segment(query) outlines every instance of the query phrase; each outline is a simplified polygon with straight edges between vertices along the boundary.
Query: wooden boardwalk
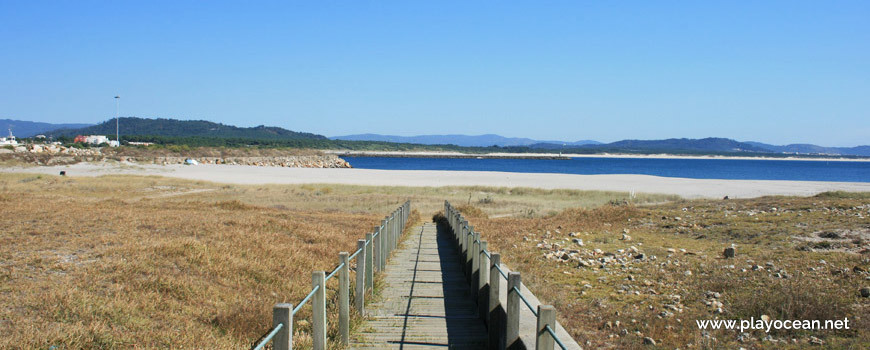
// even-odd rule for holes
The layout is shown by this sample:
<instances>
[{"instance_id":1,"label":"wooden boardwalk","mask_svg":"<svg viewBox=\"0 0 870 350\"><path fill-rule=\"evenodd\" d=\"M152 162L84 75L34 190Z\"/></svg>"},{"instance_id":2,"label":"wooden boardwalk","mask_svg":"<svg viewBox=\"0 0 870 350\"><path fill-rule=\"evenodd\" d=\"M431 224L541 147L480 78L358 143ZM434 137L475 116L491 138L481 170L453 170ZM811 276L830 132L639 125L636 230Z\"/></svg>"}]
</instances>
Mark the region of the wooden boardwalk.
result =
<instances>
[{"instance_id":1,"label":"wooden boardwalk","mask_svg":"<svg viewBox=\"0 0 870 350\"><path fill-rule=\"evenodd\" d=\"M367 305L368 319L360 328L360 332L352 336L350 349L434 349L438 348L461 349L479 349L486 348L487 330L478 316L476 307L469 295L469 285L461 269L459 254L448 233L438 231L434 223L427 223L413 230L414 234L395 252L384 271L385 283L380 301Z\"/></svg>"}]
</instances>

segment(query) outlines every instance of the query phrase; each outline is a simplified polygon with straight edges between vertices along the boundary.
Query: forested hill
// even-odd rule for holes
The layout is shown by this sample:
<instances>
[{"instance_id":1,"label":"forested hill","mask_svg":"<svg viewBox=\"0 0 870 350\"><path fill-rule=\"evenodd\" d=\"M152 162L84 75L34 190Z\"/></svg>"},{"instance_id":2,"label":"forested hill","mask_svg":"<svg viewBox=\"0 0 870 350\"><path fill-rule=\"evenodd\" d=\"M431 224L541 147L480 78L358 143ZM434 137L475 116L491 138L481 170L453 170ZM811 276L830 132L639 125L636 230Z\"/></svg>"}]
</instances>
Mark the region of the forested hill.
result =
<instances>
[{"instance_id":1,"label":"forested hill","mask_svg":"<svg viewBox=\"0 0 870 350\"><path fill-rule=\"evenodd\" d=\"M91 124L54 124L42 122L37 122L17 120L7 119L0 119L0 136L7 136L7 130L11 130L16 137L32 137L36 135L41 134L55 130L67 128L81 128L89 126Z\"/></svg>"},{"instance_id":2,"label":"forested hill","mask_svg":"<svg viewBox=\"0 0 870 350\"><path fill-rule=\"evenodd\" d=\"M591 146L593 148L608 150L616 150L632 152L659 151L671 151L675 150L701 152L755 152L768 153L772 151L754 145L725 138L714 138L692 139L680 138L682 139L648 140L623 140L607 144Z\"/></svg>"},{"instance_id":3,"label":"forested hill","mask_svg":"<svg viewBox=\"0 0 870 350\"><path fill-rule=\"evenodd\" d=\"M259 126L246 128L200 120L150 119L142 118L126 117L119 120L121 136L141 135L171 137L195 137L230 138L260 140L311 139L326 139L325 136L310 133L298 132L276 127ZM53 136L69 136L98 134L101 135L115 135L116 120L112 119L99 124L79 129L61 129L47 133Z\"/></svg>"}]
</instances>

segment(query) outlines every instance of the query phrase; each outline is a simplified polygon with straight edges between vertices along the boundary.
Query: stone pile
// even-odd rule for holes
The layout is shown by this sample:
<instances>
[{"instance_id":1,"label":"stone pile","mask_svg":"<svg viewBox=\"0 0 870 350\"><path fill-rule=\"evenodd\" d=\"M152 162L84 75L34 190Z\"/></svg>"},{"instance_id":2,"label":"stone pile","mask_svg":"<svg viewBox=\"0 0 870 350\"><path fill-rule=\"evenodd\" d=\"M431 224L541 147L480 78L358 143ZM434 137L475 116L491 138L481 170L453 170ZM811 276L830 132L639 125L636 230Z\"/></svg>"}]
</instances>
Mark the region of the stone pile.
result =
<instances>
[{"instance_id":1,"label":"stone pile","mask_svg":"<svg viewBox=\"0 0 870 350\"><path fill-rule=\"evenodd\" d=\"M244 165L251 166L290 167L315 168L351 168L352 166L344 160L334 155L292 156L270 157L195 157L191 158L202 164ZM142 162L150 162L156 164L170 165L171 164L185 164L186 157L157 157L159 158L148 159L128 158L127 161Z\"/></svg>"},{"instance_id":2,"label":"stone pile","mask_svg":"<svg viewBox=\"0 0 870 350\"><path fill-rule=\"evenodd\" d=\"M655 257L649 257L643 253L635 246L631 246L625 249L618 249L613 252L606 252L600 249L590 249L580 248L586 246L581 238L571 238L570 241L564 240L553 242L543 239L535 246L542 250L543 258L562 263L566 263L571 262L576 263L578 268L589 267L605 268L611 266L617 266L624 267L635 262L647 260L655 260ZM571 234L570 237L576 237L576 234Z\"/></svg>"},{"instance_id":3,"label":"stone pile","mask_svg":"<svg viewBox=\"0 0 870 350\"><path fill-rule=\"evenodd\" d=\"M40 165L49 165L70 164L82 161L104 161L108 159L115 159L123 162L146 163L167 165L174 164L184 164L187 159L194 159L200 164L218 164L256 166L316 168L352 168L349 163L335 155L300 155L278 156L238 156L216 157L146 156L121 156L104 154L101 148L80 148L70 147L54 144L30 144L16 146L11 150L3 148L4 153L12 153L24 155L44 155L34 161Z\"/></svg>"}]
</instances>

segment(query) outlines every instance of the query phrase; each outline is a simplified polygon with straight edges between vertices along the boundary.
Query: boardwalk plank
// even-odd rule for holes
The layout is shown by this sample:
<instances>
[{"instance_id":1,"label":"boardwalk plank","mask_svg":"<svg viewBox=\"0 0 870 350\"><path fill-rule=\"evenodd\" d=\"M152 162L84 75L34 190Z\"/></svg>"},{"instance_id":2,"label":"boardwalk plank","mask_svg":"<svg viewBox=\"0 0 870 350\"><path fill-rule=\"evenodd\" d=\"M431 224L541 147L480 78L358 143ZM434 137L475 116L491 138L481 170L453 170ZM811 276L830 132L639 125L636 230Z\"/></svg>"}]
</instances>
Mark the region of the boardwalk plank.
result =
<instances>
[{"instance_id":1,"label":"boardwalk plank","mask_svg":"<svg viewBox=\"0 0 870 350\"><path fill-rule=\"evenodd\" d=\"M435 224L427 223L415 229L415 234L398 249L384 271L384 290L379 302L367 305L368 318L352 341L351 349L480 349L486 347L487 331L477 315L476 306L469 297L469 288L458 260L458 252L446 234L439 234Z\"/></svg>"}]
</instances>

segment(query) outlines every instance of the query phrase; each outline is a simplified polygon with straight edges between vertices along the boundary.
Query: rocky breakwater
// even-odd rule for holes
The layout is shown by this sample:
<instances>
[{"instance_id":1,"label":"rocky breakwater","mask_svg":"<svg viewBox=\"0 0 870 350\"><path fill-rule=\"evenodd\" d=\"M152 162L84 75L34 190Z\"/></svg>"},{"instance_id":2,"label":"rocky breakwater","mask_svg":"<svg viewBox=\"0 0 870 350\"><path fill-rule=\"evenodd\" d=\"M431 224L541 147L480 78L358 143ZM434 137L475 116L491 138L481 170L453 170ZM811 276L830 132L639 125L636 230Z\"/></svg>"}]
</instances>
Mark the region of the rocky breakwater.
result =
<instances>
[{"instance_id":1,"label":"rocky breakwater","mask_svg":"<svg viewBox=\"0 0 870 350\"><path fill-rule=\"evenodd\" d=\"M260 166L282 167L319 168L349 168L353 167L346 161L335 155L278 155L256 156L237 155L229 156L204 156L195 154L174 154L170 155L160 154L148 154L138 150L133 154L128 154L123 148L104 151L103 147L84 148L70 147L54 144L32 144L0 149L0 159L15 159L21 162L38 165L63 165L84 162L126 162L146 164L160 164L164 165L179 164L186 164L188 159L194 160L199 164L214 164Z\"/></svg>"},{"instance_id":2,"label":"rocky breakwater","mask_svg":"<svg viewBox=\"0 0 870 350\"><path fill-rule=\"evenodd\" d=\"M235 165L285 167L318 168L351 168L352 166L345 160L333 155L301 155L297 156L277 156L255 157L160 157L148 160L153 163L166 165L175 164L185 164L187 159L195 160L200 164L212 164ZM135 158L127 158L128 161L140 162L142 160Z\"/></svg>"},{"instance_id":3,"label":"rocky breakwater","mask_svg":"<svg viewBox=\"0 0 870 350\"><path fill-rule=\"evenodd\" d=\"M83 148L67 147L55 144L29 144L0 148L0 160L7 161L11 160L28 164L43 165L63 165L72 164L84 161L100 161L104 159L100 148Z\"/></svg>"}]
</instances>

